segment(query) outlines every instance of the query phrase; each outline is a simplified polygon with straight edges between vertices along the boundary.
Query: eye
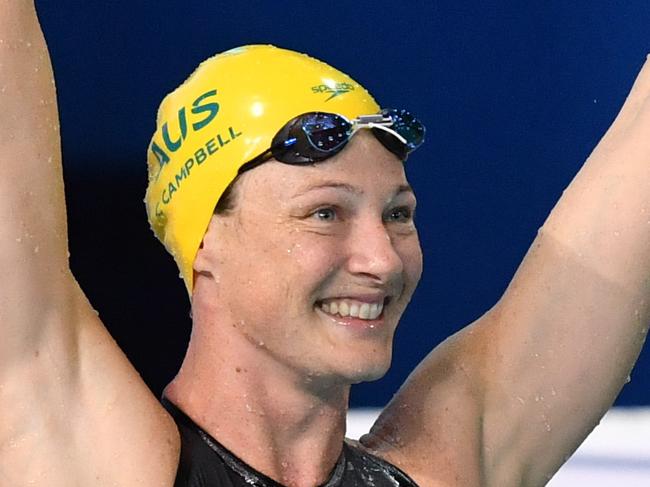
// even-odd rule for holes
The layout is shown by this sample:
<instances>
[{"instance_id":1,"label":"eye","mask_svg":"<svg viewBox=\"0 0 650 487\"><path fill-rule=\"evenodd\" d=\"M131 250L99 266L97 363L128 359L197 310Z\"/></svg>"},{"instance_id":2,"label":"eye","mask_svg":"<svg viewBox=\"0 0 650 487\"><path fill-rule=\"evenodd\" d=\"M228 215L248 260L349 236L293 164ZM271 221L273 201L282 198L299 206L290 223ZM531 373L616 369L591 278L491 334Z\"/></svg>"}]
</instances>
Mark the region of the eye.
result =
<instances>
[{"instance_id":1,"label":"eye","mask_svg":"<svg viewBox=\"0 0 650 487\"><path fill-rule=\"evenodd\" d=\"M329 207L323 207L319 208L312 213L312 216L318 220L328 222L336 220L337 212L335 208Z\"/></svg>"},{"instance_id":2,"label":"eye","mask_svg":"<svg viewBox=\"0 0 650 487\"><path fill-rule=\"evenodd\" d=\"M406 206L400 206L402 207L391 208L387 213L385 217L386 221L390 222L407 223L413 220L413 211L410 207Z\"/></svg>"}]
</instances>

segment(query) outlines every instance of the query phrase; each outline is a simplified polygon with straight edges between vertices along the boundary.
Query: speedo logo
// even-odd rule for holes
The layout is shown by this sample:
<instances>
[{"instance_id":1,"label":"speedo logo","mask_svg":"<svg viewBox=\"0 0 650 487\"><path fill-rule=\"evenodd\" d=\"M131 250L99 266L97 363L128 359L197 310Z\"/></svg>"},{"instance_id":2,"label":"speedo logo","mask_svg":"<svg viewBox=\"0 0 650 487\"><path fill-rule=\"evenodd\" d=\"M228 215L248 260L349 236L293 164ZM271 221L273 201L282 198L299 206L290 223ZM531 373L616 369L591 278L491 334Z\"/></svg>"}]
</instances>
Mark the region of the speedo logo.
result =
<instances>
[{"instance_id":1,"label":"speedo logo","mask_svg":"<svg viewBox=\"0 0 650 487\"><path fill-rule=\"evenodd\" d=\"M324 101L328 101L340 95L353 91L355 89L353 84L346 82L340 82L333 85L322 84L311 87L312 92L316 94L325 93L331 95Z\"/></svg>"},{"instance_id":2,"label":"speedo logo","mask_svg":"<svg viewBox=\"0 0 650 487\"><path fill-rule=\"evenodd\" d=\"M217 90L215 89L204 93L197 97L191 105L189 117L187 113L187 107L181 107L177 113L177 128L172 135L169 124L169 121L165 121L161 128L162 144L160 144L156 141L152 141L150 149L158 161L160 167L156 179L160 173L160 171L171 159L170 154L179 150L182 146L188 135L190 128L194 132L198 131L209 125L217 115L219 111L219 104L212 99L217 95Z\"/></svg>"}]
</instances>

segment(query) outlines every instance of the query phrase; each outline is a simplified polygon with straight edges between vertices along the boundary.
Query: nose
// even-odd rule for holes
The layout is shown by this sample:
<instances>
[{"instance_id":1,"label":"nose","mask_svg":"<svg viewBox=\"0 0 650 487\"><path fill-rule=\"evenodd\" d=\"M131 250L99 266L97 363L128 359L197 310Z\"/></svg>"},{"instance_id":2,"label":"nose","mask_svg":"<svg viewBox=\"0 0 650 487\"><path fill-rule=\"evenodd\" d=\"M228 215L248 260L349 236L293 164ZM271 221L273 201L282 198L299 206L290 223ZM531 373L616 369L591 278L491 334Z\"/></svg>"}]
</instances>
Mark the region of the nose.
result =
<instances>
[{"instance_id":1,"label":"nose","mask_svg":"<svg viewBox=\"0 0 650 487\"><path fill-rule=\"evenodd\" d=\"M356 230L350 234L348 245L349 254L348 263L348 271L355 275L368 277L383 284L388 283L402 275L404 267L402 258L396 249L392 238L383 221L378 221L374 219L369 219L365 222L357 221Z\"/></svg>"}]
</instances>

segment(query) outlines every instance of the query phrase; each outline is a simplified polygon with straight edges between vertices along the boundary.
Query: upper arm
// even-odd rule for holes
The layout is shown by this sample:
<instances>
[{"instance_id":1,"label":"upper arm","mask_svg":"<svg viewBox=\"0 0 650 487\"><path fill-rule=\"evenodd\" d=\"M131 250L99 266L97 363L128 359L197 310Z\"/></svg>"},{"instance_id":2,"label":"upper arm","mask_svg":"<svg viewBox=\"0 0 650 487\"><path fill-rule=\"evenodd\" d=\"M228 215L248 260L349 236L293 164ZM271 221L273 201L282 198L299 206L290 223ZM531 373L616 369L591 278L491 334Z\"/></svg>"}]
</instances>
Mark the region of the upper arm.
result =
<instances>
[{"instance_id":1,"label":"upper arm","mask_svg":"<svg viewBox=\"0 0 650 487\"><path fill-rule=\"evenodd\" d=\"M644 343L650 318L650 220L647 212L650 207L650 63L646 62L617 118L562 196L544 224L503 297L490 313L491 318L480 325L485 331L488 363L492 373L485 376L484 433L486 447L491 446L493 467L505 463L535 484L544 482L580 444L612 404L626 381Z\"/></svg>"},{"instance_id":2,"label":"upper arm","mask_svg":"<svg viewBox=\"0 0 650 487\"><path fill-rule=\"evenodd\" d=\"M23 0L1 1L0 10L0 267L0 405L3 419L0 423L0 485L24 485L30 482L46 485L171 485L177 462L178 434L173 423L107 332L69 271L67 235L58 120L54 82L48 54L32 2Z\"/></svg>"},{"instance_id":3,"label":"upper arm","mask_svg":"<svg viewBox=\"0 0 650 487\"><path fill-rule=\"evenodd\" d=\"M0 353L3 367L20 358L25 349L33 347L43 328L42 316L50 309L61 305L71 291L71 279L68 269L66 225L56 98L48 55L32 5L25 1L4 2L0 14L0 31L2 35L0 46L0 160L0 267L3 271L3 277L0 281L0 311L2 319Z\"/></svg>"}]
</instances>

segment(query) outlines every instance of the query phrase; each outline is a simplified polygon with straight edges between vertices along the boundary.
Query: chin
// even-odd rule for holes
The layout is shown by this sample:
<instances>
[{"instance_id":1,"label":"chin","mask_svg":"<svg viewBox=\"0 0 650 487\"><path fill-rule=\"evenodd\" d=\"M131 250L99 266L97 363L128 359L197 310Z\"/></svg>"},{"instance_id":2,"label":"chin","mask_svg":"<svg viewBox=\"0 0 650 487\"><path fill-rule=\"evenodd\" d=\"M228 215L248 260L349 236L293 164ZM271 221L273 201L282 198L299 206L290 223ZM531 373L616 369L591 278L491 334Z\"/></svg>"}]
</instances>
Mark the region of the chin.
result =
<instances>
[{"instance_id":1,"label":"chin","mask_svg":"<svg viewBox=\"0 0 650 487\"><path fill-rule=\"evenodd\" d=\"M371 363L360 364L346 375L347 375L351 384L356 384L364 382L371 382L380 379L386 374L390 367L391 363L390 356L385 360L380 362L378 361Z\"/></svg>"}]
</instances>

